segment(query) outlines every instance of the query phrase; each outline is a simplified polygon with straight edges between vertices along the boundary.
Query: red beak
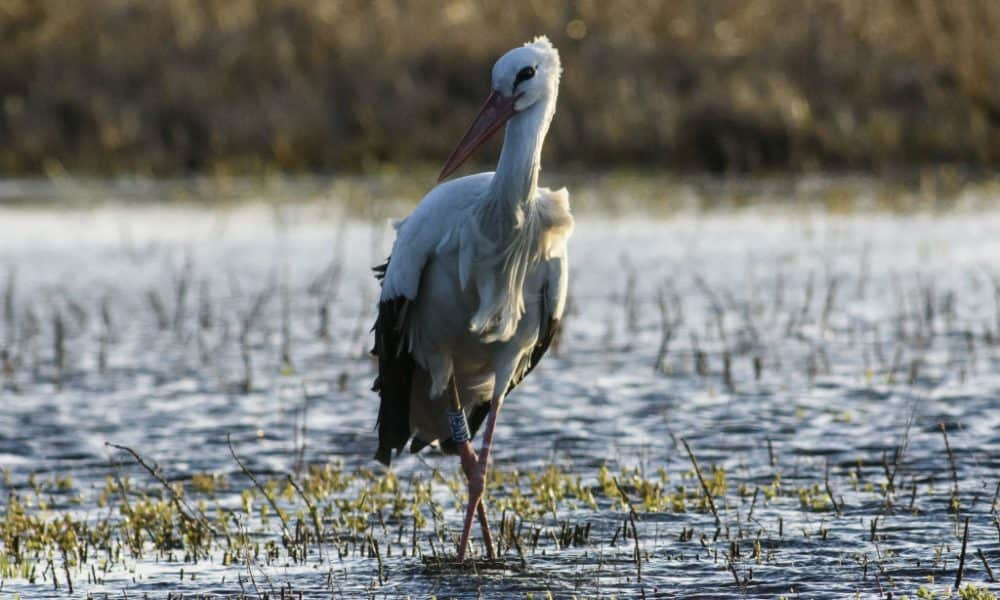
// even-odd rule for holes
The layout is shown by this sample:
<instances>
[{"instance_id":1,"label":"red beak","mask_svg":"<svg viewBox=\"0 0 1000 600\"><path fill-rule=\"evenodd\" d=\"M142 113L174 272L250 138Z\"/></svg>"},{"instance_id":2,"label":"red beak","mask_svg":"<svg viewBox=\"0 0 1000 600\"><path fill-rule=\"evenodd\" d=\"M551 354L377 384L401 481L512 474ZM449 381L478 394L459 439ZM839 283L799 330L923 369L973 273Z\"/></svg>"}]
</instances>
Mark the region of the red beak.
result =
<instances>
[{"instance_id":1,"label":"red beak","mask_svg":"<svg viewBox=\"0 0 1000 600\"><path fill-rule=\"evenodd\" d=\"M493 91L486 101L479 114L461 141L453 151L446 162L439 176L438 182L442 181L456 171L468 158L516 113L514 106L519 94L505 99L499 92Z\"/></svg>"}]
</instances>

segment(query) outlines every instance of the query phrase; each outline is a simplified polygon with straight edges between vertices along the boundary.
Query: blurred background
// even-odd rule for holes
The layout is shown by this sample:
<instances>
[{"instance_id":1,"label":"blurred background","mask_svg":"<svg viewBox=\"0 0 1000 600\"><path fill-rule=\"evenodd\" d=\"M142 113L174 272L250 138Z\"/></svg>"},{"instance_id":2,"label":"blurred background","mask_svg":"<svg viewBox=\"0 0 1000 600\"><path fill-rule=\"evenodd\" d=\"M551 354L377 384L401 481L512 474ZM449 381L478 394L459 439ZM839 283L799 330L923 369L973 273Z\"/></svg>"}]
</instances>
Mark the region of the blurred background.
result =
<instances>
[{"instance_id":1,"label":"blurred background","mask_svg":"<svg viewBox=\"0 0 1000 600\"><path fill-rule=\"evenodd\" d=\"M471 0L427 2L340 0L0 0L0 172L9 175L123 172L154 175L255 173L263 168L289 172L368 173L393 165L438 164L459 138L488 91L490 67L500 54L540 33L548 35L561 52L565 71L558 114L545 149L547 164L561 167L632 167L720 173L838 170L877 172L945 164L971 172L992 172L1000 162L1000 61L996 60L996 40L1000 38L1000 4L994 0L735 0L654 2L645 0L496 2ZM495 153L482 152L478 160L488 165Z\"/></svg>"}]
</instances>

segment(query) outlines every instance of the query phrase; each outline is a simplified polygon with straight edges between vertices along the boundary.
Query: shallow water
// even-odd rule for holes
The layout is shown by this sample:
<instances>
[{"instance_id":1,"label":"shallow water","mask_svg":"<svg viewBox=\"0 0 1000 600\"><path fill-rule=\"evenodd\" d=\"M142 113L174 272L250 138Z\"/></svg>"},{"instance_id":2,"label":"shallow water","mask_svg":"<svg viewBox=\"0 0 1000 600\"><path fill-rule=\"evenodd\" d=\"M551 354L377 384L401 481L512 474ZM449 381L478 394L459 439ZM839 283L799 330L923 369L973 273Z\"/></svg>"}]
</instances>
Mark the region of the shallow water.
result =
<instances>
[{"instance_id":1,"label":"shallow water","mask_svg":"<svg viewBox=\"0 0 1000 600\"><path fill-rule=\"evenodd\" d=\"M508 570L458 571L395 551L378 562L359 550L338 556L311 547L303 561L258 559L227 566L218 547L198 562L154 552L116 561L94 583L83 565L74 573L75 593L110 594L301 592L334 595L473 597L550 592L555 596L748 597L914 594L921 585L941 592L955 581L965 517L970 520L963 581L991 587L982 558L1000 575L1000 526L996 496L1000 472L1000 215L993 197L951 213L833 215L814 207L759 206L729 211L686 210L671 216L580 214L572 242L572 303L560 345L506 402L498 426L495 460L498 472L540 473L551 463L596 492L596 505L560 502L553 514L525 517L541 534L520 568L516 552L507 548ZM160 486L143 468L106 442L132 447L176 483L200 473L224 474L230 485L208 499L209 507L240 513L241 492L252 485L232 459L226 438L261 479L281 479L300 462L375 469L373 364L367 353L376 287L368 269L389 252L388 208L358 212L335 193L278 202L265 199L238 205L88 203L84 208L19 202L0 210L1 281L5 308L0 338L9 358L0 394L0 468L5 469L0 514L9 516L11 494L51 500L33 511L50 521L66 514L89 523L109 515L97 500L109 476L124 473L151 494ZM431 451L393 464L400 481L430 481L444 519L433 536L421 534L415 545L421 556L453 552L440 542L458 533L462 500L448 488L458 464ZM633 476L695 491L699 486L681 439L688 441L706 478L725 472L725 490L714 498L721 524L701 503L676 510L648 510L628 483ZM61 587L56 591L41 554L35 579L6 576L0 590L28 597L65 597L62 561L54 557ZM599 493L602 464L619 477L635 508L637 541L619 534L629 514L617 497ZM587 542L567 547L557 539L562 522L590 525ZM280 538L277 522L247 513L244 522L263 540ZM392 523L371 527L383 549L399 543ZM29 474L42 481L69 474L71 483L31 491ZM660 359L663 330L662 300L673 335ZM514 487L494 489L491 503L502 504ZM321 336L321 306L327 306L328 333ZM476 528L474 553L484 552ZM249 348L250 383L243 358Z\"/></svg>"}]
</instances>

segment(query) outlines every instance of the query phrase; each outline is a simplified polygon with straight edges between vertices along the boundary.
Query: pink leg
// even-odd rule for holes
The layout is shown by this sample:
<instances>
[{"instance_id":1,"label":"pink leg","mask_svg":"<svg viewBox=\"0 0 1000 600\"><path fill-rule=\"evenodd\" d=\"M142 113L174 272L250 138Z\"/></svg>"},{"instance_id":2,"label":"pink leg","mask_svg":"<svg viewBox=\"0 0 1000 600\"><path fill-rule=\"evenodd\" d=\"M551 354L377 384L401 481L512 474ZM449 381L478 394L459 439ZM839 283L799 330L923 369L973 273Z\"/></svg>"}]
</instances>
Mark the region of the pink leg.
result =
<instances>
[{"instance_id":1,"label":"pink leg","mask_svg":"<svg viewBox=\"0 0 1000 600\"><path fill-rule=\"evenodd\" d=\"M483 444L478 459L473 451L471 443L467 442L460 447L459 451L463 469L468 479L469 504L467 508L457 560L460 564L464 562L465 555L471 531L473 517L478 513L481 526L490 559L495 558L495 554L491 534L488 523L485 504L481 501L485 488L485 483L491 444L493 439L497 414L500 407L495 402L489 413L483 437Z\"/></svg>"},{"instance_id":2,"label":"pink leg","mask_svg":"<svg viewBox=\"0 0 1000 600\"><path fill-rule=\"evenodd\" d=\"M481 499L478 506L478 516L487 550L487 557L491 560L495 560L496 556L491 533L489 526L485 501L485 499Z\"/></svg>"},{"instance_id":3,"label":"pink leg","mask_svg":"<svg viewBox=\"0 0 1000 600\"><path fill-rule=\"evenodd\" d=\"M457 560L459 564L463 563L471 531L472 523L484 491L485 485L485 478L480 468L474 451L470 442L466 442L459 446L459 451L462 467L468 481L468 491L469 499L461 537Z\"/></svg>"}]
</instances>

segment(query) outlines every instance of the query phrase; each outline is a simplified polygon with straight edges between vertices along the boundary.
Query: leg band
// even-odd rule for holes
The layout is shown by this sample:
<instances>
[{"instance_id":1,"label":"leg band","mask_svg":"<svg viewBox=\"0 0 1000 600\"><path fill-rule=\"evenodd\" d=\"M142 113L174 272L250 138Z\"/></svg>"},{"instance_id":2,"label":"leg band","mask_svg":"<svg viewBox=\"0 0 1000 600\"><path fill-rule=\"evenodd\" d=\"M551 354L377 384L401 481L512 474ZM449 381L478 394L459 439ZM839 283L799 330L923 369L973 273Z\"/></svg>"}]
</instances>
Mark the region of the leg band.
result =
<instances>
[{"instance_id":1,"label":"leg band","mask_svg":"<svg viewBox=\"0 0 1000 600\"><path fill-rule=\"evenodd\" d=\"M465 443L470 440L470 436L465 413L461 410L456 412L448 411L447 415L452 436L452 441L457 444Z\"/></svg>"}]
</instances>

